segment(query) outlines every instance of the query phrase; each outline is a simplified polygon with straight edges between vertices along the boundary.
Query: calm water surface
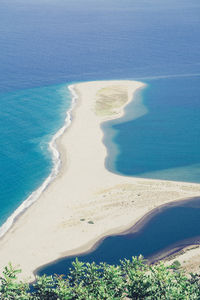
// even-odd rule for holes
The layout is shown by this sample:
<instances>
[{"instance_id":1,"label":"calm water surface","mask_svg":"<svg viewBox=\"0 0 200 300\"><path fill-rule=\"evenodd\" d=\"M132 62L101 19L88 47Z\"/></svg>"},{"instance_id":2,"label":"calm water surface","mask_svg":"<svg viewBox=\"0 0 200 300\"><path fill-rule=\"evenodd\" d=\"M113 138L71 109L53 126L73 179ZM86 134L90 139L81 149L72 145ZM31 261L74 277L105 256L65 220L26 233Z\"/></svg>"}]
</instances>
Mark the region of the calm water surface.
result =
<instances>
[{"instance_id":1,"label":"calm water surface","mask_svg":"<svg viewBox=\"0 0 200 300\"><path fill-rule=\"evenodd\" d=\"M76 0L0 0L0 120L1 131L0 140L0 187L0 226L23 201L36 190L50 173L53 166L52 156L48 148L48 144L52 137L63 124L67 110L70 106L71 98L66 88L67 84L80 81L114 79L138 79L147 83L147 88L137 95L137 101L126 110L130 118L119 122L105 125L105 136L104 141L108 147L109 153L106 163L108 169L117 173L133 176L200 182L199 165L200 161L199 116L200 93L199 89L200 63L200 0L169 0L164 2L159 0L112 0L108 1ZM187 237L187 227L183 230Z\"/></svg>"},{"instance_id":2,"label":"calm water surface","mask_svg":"<svg viewBox=\"0 0 200 300\"><path fill-rule=\"evenodd\" d=\"M170 204L159 208L139 222L129 230L129 232L124 235L111 236L104 239L96 249L90 253L84 254L78 256L79 260L86 262L91 262L95 261L96 263L105 262L112 264L118 264L120 260L125 258L130 259L134 256L142 254L146 259L154 260L165 255L165 253L173 253L174 249L181 249L185 246L192 244L200 244L200 198L194 198L194 199L186 202ZM66 274L71 266L72 261L74 261L76 257L68 257L60 260L42 268L38 272L39 275L46 274L52 274L56 273L61 274Z\"/></svg>"}]
</instances>

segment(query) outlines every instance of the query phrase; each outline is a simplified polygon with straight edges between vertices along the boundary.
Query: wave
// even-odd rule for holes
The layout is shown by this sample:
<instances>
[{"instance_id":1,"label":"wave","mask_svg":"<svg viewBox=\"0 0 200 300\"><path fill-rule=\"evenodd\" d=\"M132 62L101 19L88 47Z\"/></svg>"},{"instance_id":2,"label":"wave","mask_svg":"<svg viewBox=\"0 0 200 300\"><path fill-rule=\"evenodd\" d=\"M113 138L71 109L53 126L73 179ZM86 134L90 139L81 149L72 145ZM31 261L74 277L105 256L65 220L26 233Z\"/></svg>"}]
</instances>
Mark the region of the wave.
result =
<instances>
[{"instance_id":1,"label":"wave","mask_svg":"<svg viewBox=\"0 0 200 300\"><path fill-rule=\"evenodd\" d=\"M73 110L76 103L78 97L74 89L74 85L69 85L68 88L70 90L72 97L72 102L70 107L67 111L66 113L66 117L64 122L64 126L58 130L49 143L49 148L52 154L53 163L53 167L51 172L50 174L45 180L39 188L32 192L30 196L26 199L23 202L13 213L0 228L0 238L4 236L5 234L11 227L20 215L34 203L39 197L42 193L56 177L59 172L61 165L60 153L59 152L57 148L56 141L65 131L71 124L72 120L72 110Z\"/></svg>"},{"instance_id":2,"label":"wave","mask_svg":"<svg viewBox=\"0 0 200 300\"><path fill-rule=\"evenodd\" d=\"M160 75L151 76L141 77L136 77L137 80L149 80L164 79L173 78L188 77L199 77L200 75L200 73L187 73L183 74L176 74Z\"/></svg>"}]
</instances>

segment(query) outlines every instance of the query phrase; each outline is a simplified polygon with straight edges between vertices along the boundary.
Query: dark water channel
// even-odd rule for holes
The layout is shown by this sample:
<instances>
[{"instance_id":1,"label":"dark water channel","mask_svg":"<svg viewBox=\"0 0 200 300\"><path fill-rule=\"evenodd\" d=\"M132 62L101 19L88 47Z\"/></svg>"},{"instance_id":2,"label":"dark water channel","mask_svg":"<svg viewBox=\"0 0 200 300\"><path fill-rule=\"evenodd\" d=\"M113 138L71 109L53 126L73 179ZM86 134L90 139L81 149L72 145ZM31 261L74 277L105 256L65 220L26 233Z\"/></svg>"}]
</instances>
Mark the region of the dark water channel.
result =
<instances>
[{"instance_id":1,"label":"dark water channel","mask_svg":"<svg viewBox=\"0 0 200 300\"><path fill-rule=\"evenodd\" d=\"M151 261L153 261L177 251L188 245L200 244L200 197L190 199L161 206L145 216L135 225L130 229L122 234L114 236L107 237L95 246L91 252L78 255L79 260L83 261L100 263L101 262L106 262L110 264L117 264L119 260L124 258L131 259L131 257L142 254L146 258ZM50 275L55 273L60 274L66 274L71 264L75 259L75 256L63 258L43 267L36 271L38 275L46 274Z\"/></svg>"}]
</instances>

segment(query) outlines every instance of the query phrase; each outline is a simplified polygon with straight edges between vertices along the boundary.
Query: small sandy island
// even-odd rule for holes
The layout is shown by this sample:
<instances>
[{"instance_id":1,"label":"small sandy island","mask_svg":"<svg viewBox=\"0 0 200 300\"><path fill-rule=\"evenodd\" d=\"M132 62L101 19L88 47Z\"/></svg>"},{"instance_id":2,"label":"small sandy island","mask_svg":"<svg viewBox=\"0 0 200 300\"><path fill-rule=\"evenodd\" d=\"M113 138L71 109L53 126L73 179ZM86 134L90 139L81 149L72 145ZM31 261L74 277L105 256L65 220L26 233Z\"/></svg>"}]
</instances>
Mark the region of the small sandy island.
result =
<instances>
[{"instance_id":1,"label":"small sandy island","mask_svg":"<svg viewBox=\"0 0 200 300\"><path fill-rule=\"evenodd\" d=\"M168 202L200 195L200 185L196 184L153 180L134 178L116 175L109 172L104 165L107 150L102 142L103 133L100 127L101 122L114 118L119 118L123 113L123 107L133 99L135 90L145 87L143 83L132 81L98 81L78 84L72 87L78 96L77 104L74 110L72 124L59 139L57 143L61 155L62 165L59 175L55 179L42 194L38 200L17 220L9 231L0 241L0 272L10 260L14 266L19 266L23 269L22 278L29 280L33 279L33 271L40 266L66 255L75 254L88 250L103 236L124 231L133 225L148 212L158 206Z\"/></svg>"}]
</instances>

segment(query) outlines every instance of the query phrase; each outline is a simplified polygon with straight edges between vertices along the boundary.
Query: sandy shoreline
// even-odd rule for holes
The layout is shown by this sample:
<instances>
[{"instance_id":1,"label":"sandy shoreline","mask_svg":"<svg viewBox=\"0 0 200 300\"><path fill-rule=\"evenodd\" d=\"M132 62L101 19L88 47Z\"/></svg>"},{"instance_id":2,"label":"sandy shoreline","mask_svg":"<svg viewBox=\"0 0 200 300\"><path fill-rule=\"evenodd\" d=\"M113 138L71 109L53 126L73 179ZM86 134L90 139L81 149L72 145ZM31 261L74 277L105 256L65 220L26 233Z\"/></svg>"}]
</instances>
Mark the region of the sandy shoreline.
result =
<instances>
[{"instance_id":1,"label":"sandy shoreline","mask_svg":"<svg viewBox=\"0 0 200 300\"><path fill-rule=\"evenodd\" d=\"M78 95L78 103L73 113L72 124L59 139L57 143L62 161L62 167L57 177L42 194L38 200L19 218L9 231L0 241L0 272L10 260L14 266L19 266L23 269L22 277L28 280L33 279L33 271L40 266L48 263L63 256L79 253L87 250L93 246L102 236L123 231L136 223L141 217L154 208L167 202L200 195L200 185L196 184L155 180L143 179L121 176L108 172L105 168L104 163L106 155L106 149L102 142L103 133L99 125L104 121L113 118L119 118L123 113L123 107L130 102L135 91L144 86L141 82L129 81L97 81L77 84L74 89ZM107 101L113 99L118 99L107 107L101 105ZM92 220L94 225L87 222Z\"/></svg>"}]
</instances>

